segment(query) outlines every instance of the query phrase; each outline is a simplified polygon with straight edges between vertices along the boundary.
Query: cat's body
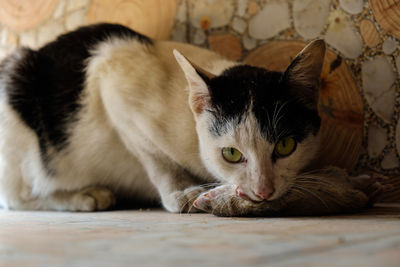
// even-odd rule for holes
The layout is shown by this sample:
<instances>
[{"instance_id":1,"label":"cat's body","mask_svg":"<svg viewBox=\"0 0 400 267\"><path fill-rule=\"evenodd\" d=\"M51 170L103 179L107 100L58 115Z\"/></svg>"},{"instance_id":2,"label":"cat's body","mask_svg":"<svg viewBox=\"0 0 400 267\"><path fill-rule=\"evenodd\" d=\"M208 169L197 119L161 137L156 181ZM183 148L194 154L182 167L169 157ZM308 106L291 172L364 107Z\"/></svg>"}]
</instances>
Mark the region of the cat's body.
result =
<instances>
[{"instance_id":1,"label":"cat's body","mask_svg":"<svg viewBox=\"0 0 400 267\"><path fill-rule=\"evenodd\" d=\"M2 62L0 68L0 207L15 209L95 210L108 208L114 201L114 195L123 195L147 201L161 201L167 209L174 212L191 209L191 203L203 190L199 185L221 181L239 185L245 190L237 194L256 200L282 195L290 184L290 179L312 159L317 148L319 120L316 110L317 88L322 59L318 61L310 79L307 75L297 76L298 87L305 86L314 92L297 96L283 90L268 96L268 91L260 93L259 84L289 87L291 75L263 70L228 61L212 52L189 45L170 42L154 42L121 26L103 24L84 28L64 36L37 51L23 48ZM275 157L275 148L281 137L292 136L297 142L289 157ZM244 155L236 165L222 159L220 149L237 147ZM222 87L218 92L208 93L204 81L212 88ZM179 65L173 55L174 48L189 58L194 67L181 54L175 52ZM232 87L232 98L229 94L219 83ZM235 87L254 86L245 93ZM323 48L317 47L317 57L323 57ZM296 62L288 73L296 76ZM268 106L258 102L269 98ZM299 64L306 66L299 57ZM296 96L300 101L292 100Z\"/></svg>"}]
</instances>

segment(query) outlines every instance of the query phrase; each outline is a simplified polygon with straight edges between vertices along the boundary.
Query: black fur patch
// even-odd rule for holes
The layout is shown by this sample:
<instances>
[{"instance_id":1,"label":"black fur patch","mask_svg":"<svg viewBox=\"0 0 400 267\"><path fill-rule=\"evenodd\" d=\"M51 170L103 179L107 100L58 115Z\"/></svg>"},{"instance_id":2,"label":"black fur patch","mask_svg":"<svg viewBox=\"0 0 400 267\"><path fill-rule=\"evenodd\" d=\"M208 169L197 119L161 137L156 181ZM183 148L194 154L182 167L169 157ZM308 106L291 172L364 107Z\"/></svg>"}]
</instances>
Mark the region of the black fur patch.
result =
<instances>
[{"instance_id":1,"label":"black fur patch","mask_svg":"<svg viewBox=\"0 0 400 267\"><path fill-rule=\"evenodd\" d=\"M26 124L37 133L44 163L48 160L48 151L51 145L56 152L61 150L68 144L68 125L74 121L76 115L80 108L79 99L84 87L86 61L90 56L90 51L94 46L110 37L133 38L145 44L153 44L150 39L123 26L114 24L97 24L80 28L75 31L60 36L55 40L36 51L29 49L25 49L23 58L17 62L13 72L0 74L9 76L6 91L9 96L9 101L11 105L18 113Z\"/></svg>"},{"instance_id":2,"label":"black fur patch","mask_svg":"<svg viewBox=\"0 0 400 267\"><path fill-rule=\"evenodd\" d=\"M318 131L320 127L320 119L316 110L311 110L302 104L297 97L290 93L291 86L284 78L283 73L250 66L238 66L227 69L221 75L209 80L205 80L209 87L213 110L209 110L213 114L215 119L210 127L210 131L216 135L222 135L226 130L227 124L238 124L244 119L250 106L264 136L270 143L276 143L281 137L291 136L300 142L311 133L315 135Z\"/></svg>"}]
</instances>

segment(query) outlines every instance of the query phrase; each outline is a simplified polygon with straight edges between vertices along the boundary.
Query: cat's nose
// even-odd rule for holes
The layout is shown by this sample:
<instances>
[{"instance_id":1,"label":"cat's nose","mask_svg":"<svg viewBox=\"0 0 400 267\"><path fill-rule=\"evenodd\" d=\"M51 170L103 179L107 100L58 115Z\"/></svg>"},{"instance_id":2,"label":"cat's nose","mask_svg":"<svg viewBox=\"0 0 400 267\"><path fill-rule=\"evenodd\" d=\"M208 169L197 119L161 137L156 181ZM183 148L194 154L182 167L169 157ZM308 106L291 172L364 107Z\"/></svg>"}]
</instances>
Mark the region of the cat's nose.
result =
<instances>
[{"instance_id":1,"label":"cat's nose","mask_svg":"<svg viewBox=\"0 0 400 267\"><path fill-rule=\"evenodd\" d=\"M273 187L264 187L260 189L256 191L255 190L255 195L264 200L266 200L270 198L271 198L271 197L275 191Z\"/></svg>"}]
</instances>

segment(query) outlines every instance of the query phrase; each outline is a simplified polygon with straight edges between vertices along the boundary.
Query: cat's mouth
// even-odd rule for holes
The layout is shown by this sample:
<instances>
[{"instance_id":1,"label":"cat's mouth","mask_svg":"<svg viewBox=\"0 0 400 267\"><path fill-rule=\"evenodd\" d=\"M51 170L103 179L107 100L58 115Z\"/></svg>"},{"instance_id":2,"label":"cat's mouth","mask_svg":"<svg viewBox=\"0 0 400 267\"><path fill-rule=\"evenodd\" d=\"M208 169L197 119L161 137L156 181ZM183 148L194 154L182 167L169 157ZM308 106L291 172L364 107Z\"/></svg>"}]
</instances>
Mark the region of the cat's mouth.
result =
<instances>
[{"instance_id":1,"label":"cat's mouth","mask_svg":"<svg viewBox=\"0 0 400 267\"><path fill-rule=\"evenodd\" d=\"M269 193L262 195L254 193L252 190L245 190L244 187L237 185L235 189L236 196L249 201L257 202L268 201L272 201L277 199L284 195L287 191L288 190L281 191L283 190L274 190L268 194Z\"/></svg>"},{"instance_id":2,"label":"cat's mouth","mask_svg":"<svg viewBox=\"0 0 400 267\"><path fill-rule=\"evenodd\" d=\"M251 190L246 190L242 187L238 185L237 185L235 189L236 196L246 200L256 202L260 202L266 200L263 196L258 195Z\"/></svg>"}]
</instances>

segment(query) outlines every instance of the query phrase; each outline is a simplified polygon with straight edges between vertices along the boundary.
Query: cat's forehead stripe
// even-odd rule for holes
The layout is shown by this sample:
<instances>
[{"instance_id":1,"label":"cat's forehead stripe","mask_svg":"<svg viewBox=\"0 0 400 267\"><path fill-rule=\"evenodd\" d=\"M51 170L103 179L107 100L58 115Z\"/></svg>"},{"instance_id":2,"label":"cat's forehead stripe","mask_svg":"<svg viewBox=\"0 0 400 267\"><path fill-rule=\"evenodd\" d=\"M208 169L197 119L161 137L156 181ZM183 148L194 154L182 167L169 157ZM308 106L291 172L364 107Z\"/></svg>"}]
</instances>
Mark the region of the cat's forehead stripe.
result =
<instances>
[{"instance_id":1,"label":"cat's forehead stripe","mask_svg":"<svg viewBox=\"0 0 400 267\"><path fill-rule=\"evenodd\" d=\"M308 109L299 103L289 92L288 86L282 79L282 73L249 66L237 66L227 70L220 76L210 81L209 84L212 104L215 110L213 113L214 119L210 127L211 133L215 135L222 135L229 129L242 122L249 112L255 116L258 125L256 125L260 130L265 138L270 142L275 142L284 135L295 135L301 140L311 133L315 134L318 130L321 123L317 113Z\"/></svg>"}]
</instances>

